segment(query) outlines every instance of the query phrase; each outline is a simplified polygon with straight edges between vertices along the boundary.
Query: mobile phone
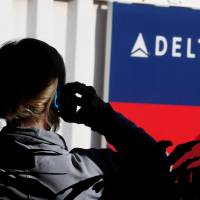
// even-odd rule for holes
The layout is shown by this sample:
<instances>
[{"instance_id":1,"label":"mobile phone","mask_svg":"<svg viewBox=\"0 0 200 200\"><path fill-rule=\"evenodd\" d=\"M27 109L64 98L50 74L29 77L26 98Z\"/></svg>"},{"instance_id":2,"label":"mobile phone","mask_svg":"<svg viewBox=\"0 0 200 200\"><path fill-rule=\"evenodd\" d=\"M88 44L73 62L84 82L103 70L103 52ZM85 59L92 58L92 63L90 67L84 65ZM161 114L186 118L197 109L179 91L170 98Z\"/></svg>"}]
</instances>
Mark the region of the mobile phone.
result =
<instances>
[{"instance_id":1,"label":"mobile phone","mask_svg":"<svg viewBox=\"0 0 200 200\"><path fill-rule=\"evenodd\" d=\"M53 101L53 105L54 109L58 112L60 108L59 103L59 99L58 101L59 96L59 92L60 92L58 88L57 88L55 93Z\"/></svg>"},{"instance_id":2,"label":"mobile phone","mask_svg":"<svg viewBox=\"0 0 200 200\"><path fill-rule=\"evenodd\" d=\"M78 102L80 102L83 95L77 92L74 92L71 84L67 84L63 86L58 86L55 93L53 101L53 106L55 110L55 111L59 113L59 115L65 115L64 117L67 121L71 121L68 119L72 119L76 114L82 107L83 106L80 106Z\"/></svg>"}]
</instances>

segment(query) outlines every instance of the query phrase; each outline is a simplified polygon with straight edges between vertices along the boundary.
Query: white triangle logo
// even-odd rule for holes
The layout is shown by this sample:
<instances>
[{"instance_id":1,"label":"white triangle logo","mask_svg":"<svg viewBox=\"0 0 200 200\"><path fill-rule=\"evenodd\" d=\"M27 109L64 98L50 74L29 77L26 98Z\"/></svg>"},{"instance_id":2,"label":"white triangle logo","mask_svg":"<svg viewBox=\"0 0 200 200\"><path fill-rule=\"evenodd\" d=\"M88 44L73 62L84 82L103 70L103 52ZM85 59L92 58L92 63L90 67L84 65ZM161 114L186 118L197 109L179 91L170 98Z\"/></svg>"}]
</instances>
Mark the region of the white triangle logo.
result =
<instances>
[{"instance_id":1,"label":"white triangle logo","mask_svg":"<svg viewBox=\"0 0 200 200\"><path fill-rule=\"evenodd\" d=\"M149 55L144 39L142 33L139 33L135 43L133 46L132 50L131 51L131 55L129 56L133 57L148 58L149 56Z\"/></svg>"}]
</instances>

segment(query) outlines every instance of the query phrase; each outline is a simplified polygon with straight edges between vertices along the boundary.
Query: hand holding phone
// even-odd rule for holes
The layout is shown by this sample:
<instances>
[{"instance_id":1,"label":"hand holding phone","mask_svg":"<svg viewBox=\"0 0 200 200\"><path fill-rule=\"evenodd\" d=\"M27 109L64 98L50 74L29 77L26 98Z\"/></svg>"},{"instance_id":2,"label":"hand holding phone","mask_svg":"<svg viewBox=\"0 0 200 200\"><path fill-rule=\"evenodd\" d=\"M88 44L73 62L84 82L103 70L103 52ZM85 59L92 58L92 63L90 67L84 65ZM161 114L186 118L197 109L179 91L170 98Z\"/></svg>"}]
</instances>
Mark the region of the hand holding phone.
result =
<instances>
[{"instance_id":1,"label":"hand holding phone","mask_svg":"<svg viewBox=\"0 0 200 200\"><path fill-rule=\"evenodd\" d=\"M63 119L64 121L69 122L81 123L91 127L94 122L98 117L101 109L104 104L103 100L100 99L96 93L95 89L91 86L86 86L85 84L77 82L71 82L73 83L68 83L61 88L59 100L60 110L60 115Z\"/></svg>"}]
</instances>

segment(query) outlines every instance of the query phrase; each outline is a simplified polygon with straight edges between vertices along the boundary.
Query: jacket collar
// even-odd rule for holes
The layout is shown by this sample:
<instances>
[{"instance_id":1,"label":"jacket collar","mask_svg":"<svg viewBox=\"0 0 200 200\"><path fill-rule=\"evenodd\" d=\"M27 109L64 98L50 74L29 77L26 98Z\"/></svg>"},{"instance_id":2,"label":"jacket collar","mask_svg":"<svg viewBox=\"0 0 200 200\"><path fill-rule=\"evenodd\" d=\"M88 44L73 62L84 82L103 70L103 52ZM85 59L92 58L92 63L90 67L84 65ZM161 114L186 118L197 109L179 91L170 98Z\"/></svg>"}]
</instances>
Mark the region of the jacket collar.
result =
<instances>
[{"instance_id":1,"label":"jacket collar","mask_svg":"<svg viewBox=\"0 0 200 200\"><path fill-rule=\"evenodd\" d=\"M2 136L8 136L16 138L19 141L24 143L35 142L41 142L49 144L61 146L60 147L67 150L67 147L63 137L58 134L54 132L48 131L43 129L35 128L24 128L12 126L6 126L1 130L0 134L0 138Z\"/></svg>"}]
</instances>

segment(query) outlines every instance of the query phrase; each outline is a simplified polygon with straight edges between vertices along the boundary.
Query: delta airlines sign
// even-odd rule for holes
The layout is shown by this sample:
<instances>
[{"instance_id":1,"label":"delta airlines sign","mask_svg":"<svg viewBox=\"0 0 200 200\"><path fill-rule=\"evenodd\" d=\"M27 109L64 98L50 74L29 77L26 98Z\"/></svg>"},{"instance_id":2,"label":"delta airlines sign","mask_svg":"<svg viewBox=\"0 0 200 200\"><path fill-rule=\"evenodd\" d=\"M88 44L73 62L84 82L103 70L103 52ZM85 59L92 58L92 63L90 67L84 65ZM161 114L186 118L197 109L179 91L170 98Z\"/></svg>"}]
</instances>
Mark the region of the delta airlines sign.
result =
<instances>
[{"instance_id":1,"label":"delta airlines sign","mask_svg":"<svg viewBox=\"0 0 200 200\"><path fill-rule=\"evenodd\" d=\"M194 59L197 57L195 53L193 52L192 51L192 38L187 38L185 39L181 37L175 36L171 38L171 40L172 41L168 41L166 37L162 35L158 35L156 36L155 37L155 43L152 45L155 45L155 51L153 52L155 56L165 56L167 52L169 44L168 46L168 43L170 42L172 43L171 48L172 46L171 52L171 56L175 58L180 58L184 56L187 58ZM147 58L152 54L149 52L142 33L139 33L137 37L136 41L131 51L131 57L134 57ZM187 43L186 44L186 52L183 54L181 51L183 42ZM196 42L196 43L200 44L200 37Z\"/></svg>"},{"instance_id":2,"label":"delta airlines sign","mask_svg":"<svg viewBox=\"0 0 200 200\"><path fill-rule=\"evenodd\" d=\"M200 11L191 9L174 7L161 7L141 4L133 4L113 3L110 18L112 25L110 30L111 46L109 50L110 61L109 70L108 92L109 100L115 109L121 112L140 126L141 126L154 137L158 140L167 139L172 140L174 144L186 142L195 138L200 138L200 104L200 30L199 26L200 16Z\"/></svg>"}]
</instances>

